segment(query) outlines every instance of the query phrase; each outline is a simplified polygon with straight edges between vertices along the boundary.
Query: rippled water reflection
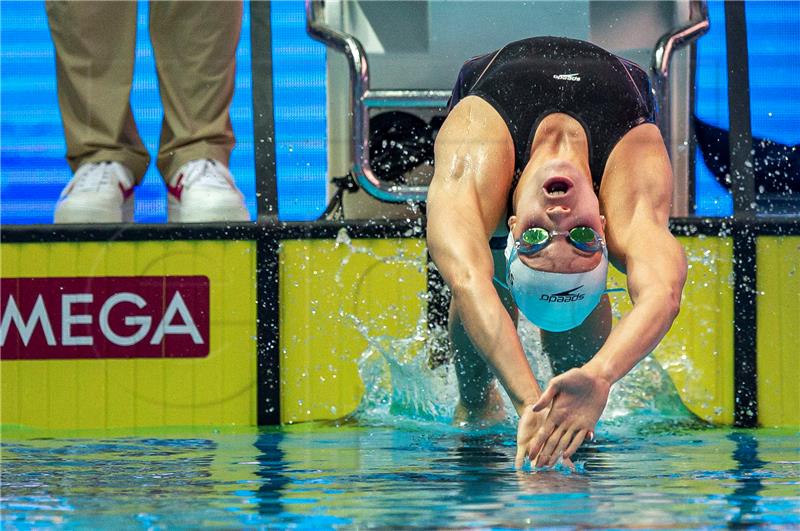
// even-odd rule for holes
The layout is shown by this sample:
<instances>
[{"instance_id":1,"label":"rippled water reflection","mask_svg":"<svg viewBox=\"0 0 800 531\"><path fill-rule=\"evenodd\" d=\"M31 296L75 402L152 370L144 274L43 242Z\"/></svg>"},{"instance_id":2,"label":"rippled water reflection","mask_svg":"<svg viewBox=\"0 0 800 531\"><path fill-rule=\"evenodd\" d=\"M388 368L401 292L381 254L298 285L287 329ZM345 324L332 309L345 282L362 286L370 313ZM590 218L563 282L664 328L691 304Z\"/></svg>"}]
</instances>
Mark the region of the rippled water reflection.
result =
<instances>
[{"instance_id":1,"label":"rippled water reflection","mask_svg":"<svg viewBox=\"0 0 800 531\"><path fill-rule=\"evenodd\" d=\"M314 528L335 526L510 527L723 527L741 524L800 525L800 460L797 431L702 429L664 424L648 426L647 433L632 427L605 427L599 440L577 456L582 472L513 470L513 431L469 432L437 424L408 423L397 427L306 425L264 430L213 431L106 438L17 438L6 431L2 448L2 497L4 525L22 527L57 524L73 527L264 527L294 525Z\"/></svg>"}]
</instances>

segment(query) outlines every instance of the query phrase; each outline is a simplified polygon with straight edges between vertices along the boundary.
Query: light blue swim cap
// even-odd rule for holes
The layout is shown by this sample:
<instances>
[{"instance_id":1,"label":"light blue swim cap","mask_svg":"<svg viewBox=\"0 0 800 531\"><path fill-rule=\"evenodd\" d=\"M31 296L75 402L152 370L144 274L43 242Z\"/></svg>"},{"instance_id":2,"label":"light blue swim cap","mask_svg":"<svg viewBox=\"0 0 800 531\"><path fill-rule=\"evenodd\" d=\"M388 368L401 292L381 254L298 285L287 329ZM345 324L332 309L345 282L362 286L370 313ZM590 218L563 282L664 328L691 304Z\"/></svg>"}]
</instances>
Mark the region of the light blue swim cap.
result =
<instances>
[{"instance_id":1,"label":"light blue swim cap","mask_svg":"<svg viewBox=\"0 0 800 531\"><path fill-rule=\"evenodd\" d=\"M606 290L608 267L609 263L607 249L603 246L601 262L592 270L581 273L563 273L539 271L526 266L519 259L513 236L509 233L505 254L507 262L506 271L506 281L517 306L526 318L541 329L554 332L562 332L579 326L597 306Z\"/></svg>"}]
</instances>

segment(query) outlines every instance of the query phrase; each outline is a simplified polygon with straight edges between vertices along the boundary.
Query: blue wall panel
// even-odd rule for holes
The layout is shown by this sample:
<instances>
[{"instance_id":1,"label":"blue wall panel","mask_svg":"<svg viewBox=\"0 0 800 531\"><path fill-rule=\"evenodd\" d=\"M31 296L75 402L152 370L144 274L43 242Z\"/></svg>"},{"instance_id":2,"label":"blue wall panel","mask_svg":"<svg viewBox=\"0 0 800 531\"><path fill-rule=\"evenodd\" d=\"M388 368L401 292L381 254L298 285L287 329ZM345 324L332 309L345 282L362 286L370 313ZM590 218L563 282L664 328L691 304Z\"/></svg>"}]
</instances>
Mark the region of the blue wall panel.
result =
<instances>
[{"instance_id":1,"label":"blue wall panel","mask_svg":"<svg viewBox=\"0 0 800 531\"><path fill-rule=\"evenodd\" d=\"M751 98L751 123L754 136L766 138L790 145L800 143L800 106L798 98L800 91L800 77L797 73L797 66L800 62L800 1L751 1L746 3L746 14L748 30L749 63ZM700 119L728 130L727 72L724 6L722 0L709 1L710 31L697 42L696 113ZM696 171L696 214L704 216L731 216L733 209L731 196L714 178L698 153Z\"/></svg>"},{"instance_id":2,"label":"blue wall panel","mask_svg":"<svg viewBox=\"0 0 800 531\"><path fill-rule=\"evenodd\" d=\"M314 220L324 211L326 204L327 164L326 101L326 51L323 45L310 39L305 32L305 18L304 3L300 1L279 1L271 3L271 23L272 41L274 108L279 216L284 220Z\"/></svg>"}]
</instances>

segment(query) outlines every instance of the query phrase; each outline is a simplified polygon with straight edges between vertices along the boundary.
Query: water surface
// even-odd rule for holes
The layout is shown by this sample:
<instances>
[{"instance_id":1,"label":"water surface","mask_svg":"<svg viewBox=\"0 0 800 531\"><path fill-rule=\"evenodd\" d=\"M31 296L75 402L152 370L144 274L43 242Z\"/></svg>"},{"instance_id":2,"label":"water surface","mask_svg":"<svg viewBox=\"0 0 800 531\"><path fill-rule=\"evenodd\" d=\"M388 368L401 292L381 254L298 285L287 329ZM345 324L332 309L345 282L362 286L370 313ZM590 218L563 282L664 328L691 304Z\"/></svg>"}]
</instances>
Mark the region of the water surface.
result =
<instances>
[{"instance_id":1,"label":"water surface","mask_svg":"<svg viewBox=\"0 0 800 531\"><path fill-rule=\"evenodd\" d=\"M56 525L74 528L161 528L206 526L216 528L295 526L309 528L391 526L511 528L525 527L578 528L716 528L755 525L786 528L800 526L800 457L796 430L749 430L711 429L679 422L641 420L632 424L609 423L600 430L598 440L577 454L578 472L513 470L513 430L506 428L483 432L453 428L441 423L403 421L392 426L312 424L267 429L166 431L77 437L32 437L5 429L2 447L2 507L4 528L25 528Z\"/></svg>"}]
</instances>

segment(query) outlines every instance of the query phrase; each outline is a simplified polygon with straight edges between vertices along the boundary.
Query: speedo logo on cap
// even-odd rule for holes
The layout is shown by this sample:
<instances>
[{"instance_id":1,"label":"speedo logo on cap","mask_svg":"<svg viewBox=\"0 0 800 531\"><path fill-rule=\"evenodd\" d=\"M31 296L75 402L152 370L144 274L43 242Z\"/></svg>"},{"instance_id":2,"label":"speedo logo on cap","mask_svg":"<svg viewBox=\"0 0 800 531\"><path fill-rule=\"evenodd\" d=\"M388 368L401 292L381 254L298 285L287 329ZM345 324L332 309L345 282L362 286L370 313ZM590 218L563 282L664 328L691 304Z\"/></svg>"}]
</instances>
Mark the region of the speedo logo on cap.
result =
<instances>
[{"instance_id":1,"label":"speedo logo on cap","mask_svg":"<svg viewBox=\"0 0 800 531\"><path fill-rule=\"evenodd\" d=\"M576 302L584 299L584 294L580 293L573 293L583 287L583 285L559 293L551 294L544 294L540 296L540 300L545 302L558 303Z\"/></svg>"}]
</instances>

